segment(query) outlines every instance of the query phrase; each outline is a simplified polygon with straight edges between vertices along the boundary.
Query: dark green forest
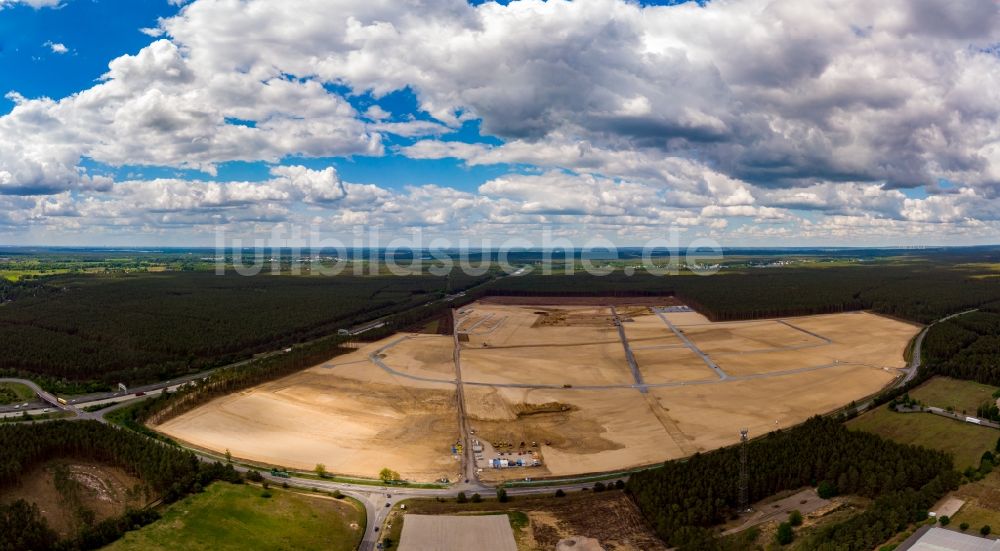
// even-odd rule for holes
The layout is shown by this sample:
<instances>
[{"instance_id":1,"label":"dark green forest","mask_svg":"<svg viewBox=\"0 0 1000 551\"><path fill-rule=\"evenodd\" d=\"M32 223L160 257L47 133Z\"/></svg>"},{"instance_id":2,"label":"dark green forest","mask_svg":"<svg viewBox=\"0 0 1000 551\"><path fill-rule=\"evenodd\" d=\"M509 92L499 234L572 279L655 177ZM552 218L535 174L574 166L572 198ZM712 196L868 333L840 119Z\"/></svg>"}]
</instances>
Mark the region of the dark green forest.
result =
<instances>
[{"instance_id":1,"label":"dark green forest","mask_svg":"<svg viewBox=\"0 0 1000 551\"><path fill-rule=\"evenodd\" d=\"M323 277L214 275L208 272L99 276L57 276L16 285L7 283L9 299L0 309L0 339L5 353L0 356L0 372L11 374L21 373L56 380L82 381L97 380L104 384L149 382L231 363L261 352L276 350L292 344L305 342L378 317L407 310L452 292L486 281L487 277L467 277L457 272L450 277L420 276Z\"/></svg>"},{"instance_id":2,"label":"dark green forest","mask_svg":"<svg viewBox=\"0 0 1000 551\"><path fill-rule=\"evenodd\" d=\"M922 353L927 372L964 379L969 379L992 385L1000 385L1000 307L993 306L977 311L962 315L935 325L928 332L923 344Z\"/></svg>"},{"instance_id":3,"label":"dark green forest","mask_svg":"<svg viewBox=\"0 0 1000 551\"><path fill-rule=\"evenodd\" d=\"M489 293L501 295L569 296L643 296L674 295L717 322L765 317L832 313L864 309L921 323L928 323L952 313L1000 300L1000 277L980 277L984 270L967 265L956 265L945 259L916 259L866 263L846 266L768 268L721 272L713 276L680 275L659 277L640 271L628 277L621 270L605 276L596 276L583 272L570 275L531 275L501 279L490 286Z\"/></svg>"},{"instance_id":4,"label":"dark green forest","mask_svg":"<svg viewBox=\"0 0 1000 551\"><path fill-rule=\"evenodd\" d=\"M581 296L676 296L718 321L867 309L924 324L960 310L1000 303L1000 277L983 277L985 268L967 258L938 255L835 265L727 270L713 276L682 275L659 277L640 271L628 277L621 269L603 277L580 272L570 275L529 275L490 280L490 276L473 277L454 272L451 277L419 276L319 276L261 275L253 277L196 272L53 276L16 283L0 280L0 338L6 353L0 357L0 374L30 376L57 390L83 390L77 383L94 382L93 391L120 381L132 384L161 380L230 363L334 333L339 329L397 313L392 324L365 335L371 338L441 315L449 304L422 305L445 294L473 288L466 300L485 295Z\"/></svg>"},{"instance_id":5,"label":"dark green forest","mask_svg":"<svg viewBox=\"0 0 1000 551\"><path fill-rule=\"evenodd\" d=\"M36 424L0 424L0 490L18 485L29 466L55 459L69 458L94 461L121 468L143 481L154 494L168 503L200 490L215 480L224 480L237 483L243 479L230 465L200 463L192 453L179 448L158 443L139 434L92 421L56 421ZM130 510L120 517L108 519L88 526L74 538L60 542L34 505L19 500L0 507L0 549L40 550L51 549L97 549L118 538L126 531L156 520L159 516L152 510Z\"/></svg>"},{"instance_id":6,"label":"dark green forest","mask_svg":"<svg viewBox=\"0 0 1000 551\"><path fill-rule=\"evenodd\" d=\"M958 485L961 476L953 470L951 458L942 452L898 444L868 433L850 431L836 419L816 417L795 428L772 433L748 443L749 497L751 502L788 490L809 486L819 486L821 495L854 494L876 499L876 504L865 513L816 535L815 549L871 549L913 521L920 520L937 498ZM627 489L650 525L667 544L685 549L717 549L724 545L709 528L724 521L735 513L738 503L739 447L729 447L694 456L685 461L670 462L657 469L633 474L627 484Z\"/></svg>"}]
</instances>

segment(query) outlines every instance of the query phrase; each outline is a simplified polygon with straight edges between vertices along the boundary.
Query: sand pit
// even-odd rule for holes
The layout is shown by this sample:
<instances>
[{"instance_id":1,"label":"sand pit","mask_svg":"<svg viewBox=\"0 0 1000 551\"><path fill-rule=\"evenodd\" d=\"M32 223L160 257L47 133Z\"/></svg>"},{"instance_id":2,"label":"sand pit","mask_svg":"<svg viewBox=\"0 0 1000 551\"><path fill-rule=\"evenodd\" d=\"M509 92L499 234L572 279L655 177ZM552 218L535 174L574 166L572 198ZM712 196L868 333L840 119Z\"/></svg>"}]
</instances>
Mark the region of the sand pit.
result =
<instances>
[{"instance_id":1,"label":"sand pit","mask_svg":"<svg viewBox=\"0 0 1000 551\"><path fill-rule=\"evenodd\" d=\"M297 469L311 470L321 462L330 473L375 477L383 467L390 467L408 480L427 481L456 477L460 465L449 452L458 435L454 385L421 382L391 375L368 361L367 356L396 338L377 342L327 363L252 389L215 400L154 428L172 437L198 447L220 452L228 449L238 458Z\"/></svg>"},{"instance_id":2,"label":"sand pit","mask_svg":"<svg viewBox=\"0 0 1000 551\"><path fill-rule=\"evenodd\" d=\"M783 376L729 382L720 384L676 387L650 390L655 397L684 434L690 437L699 450L708 450L738 442L740 427L748 427L754 436L799 423L813 415L831 411L852 401L876 392L893 380L895 374L879 369L856 365L845 365L822 370Z\"/></svg>"},{"instance_id":3,"label":"sand pit","mask_svg":"<svg viewBox=\"0 0 1000 551\"><path fill-rule=\"evenodd\" d=\"M701 350L714 357L722 355L737 355L753 352L773 351L785 349L801 349L826 345L827 341L776 321L766 320L761 322L747 323L720 323L701 326L679 327L689 339L693 340Z\"/></svg>"},{"instance_id":4,"label":"sand pit","mask_svg":"<svg viewBox=\"0 0 1000 551\"><path fill-rule=\"evenodd\" d=\"M542 460L542 467L483 470L483 480L552 477L618 470L652 464L733 443L744 425L756 434L792 425L872 394L898 378L906 345L919 328L865 312L713 324L696 312L664 311L649 303L615 305L640 375L632 374L611 308L602 302L513 304L508 296L501 302L477 302L461 309L457 326L468 424L484 442L508 443L482 453L513 453ZM412 481L458 478L460 463L450 452L459 435L456 395L455 339L451 336L397 334L305 371L212 402L154 428L193 445L261 463L310 470L319 462L337 474L375 477L382 467L390 467ZM663 319L669 320L682 338Z\"/></svg>"},{"instance_id":5,"label":"sand pit","mask_svg":"<svg viewBox=\"0 0 1000 551\"><path fill-rule=\"evenodd\" d=\"M651 384L686 381L715 380L717 376L714 371L707 367L702 358L686 347L674 348L632 350L645 382Z\"/></svg>"},{"instance_id":6,"label":"sand pit","mask_svg":"<svg viewBox=\"0 0 1000 551\"><path fill-rule=\"evenodd\" d=\"M748 323L730 324L712 324L723 326L715 330L712 326L681 327L687 336L729 374L738 376L840 364L854 364L887 369L905 367L903 353L910 339L918 330L917 326L868 313L844 313Z\"/></svg>"},{"instance_id":7,"label":"sand pit","mask_svg":"<svg viewBox=\"0 0 1000 551\"><path fill-rule=\"evenodd\" d=\"M580 391L556 389L525 389L470 387L466 389L467 413L472 427L480 438L488 442L538 442L545 464L540 468L490 470L483 472L484 479L492 481L544 476L563 476L582 473L600 472L650 464L686 455L680 444L676 443L645 399L632 389L618 389L603 391ZM537 412L523 405L550 406ZM553 405L569 406L568 410L562 411Z\"/></svg>"}]
</instances>

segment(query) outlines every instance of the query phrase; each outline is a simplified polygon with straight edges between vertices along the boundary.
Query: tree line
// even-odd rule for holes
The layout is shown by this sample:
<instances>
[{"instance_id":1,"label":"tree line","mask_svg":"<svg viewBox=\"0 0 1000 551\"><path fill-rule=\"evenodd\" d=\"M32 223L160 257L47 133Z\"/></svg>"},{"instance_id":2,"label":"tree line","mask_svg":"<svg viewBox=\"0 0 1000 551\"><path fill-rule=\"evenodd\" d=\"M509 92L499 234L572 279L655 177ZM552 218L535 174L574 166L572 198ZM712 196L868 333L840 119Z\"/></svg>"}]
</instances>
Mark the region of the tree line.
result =
<instances>
[{"instance_id":1,"label":"tree line","mask_svg":"<svg viewBox=\"0 0 1000 551\"><path fill-rule=\"evenodd\" d=\"M840 549L871 549L870 541L883 542L905 520L923 511L948 489L956 487L961 476L953 470L951 457L940 451L898 444L868 433L850 431L837 419L814 417L798 427L772 433L748 443L749 499L753 502L783 491L808 486L818 486L822 497L845 493L886 500L882 505L877 502L865 519L823 533L822 543L836 542ZM738 505L739 448L735 446L695 455L684 461L668 462L659 468L634 474L627 483L627 489L649 524L668 545L688 549L715 549L726 544L709 529L735 515ZM886 515L898 521L876 529L876 525ZM913 501L899 497L919 495L920 499Z\"/></svg>"}]
</instances>

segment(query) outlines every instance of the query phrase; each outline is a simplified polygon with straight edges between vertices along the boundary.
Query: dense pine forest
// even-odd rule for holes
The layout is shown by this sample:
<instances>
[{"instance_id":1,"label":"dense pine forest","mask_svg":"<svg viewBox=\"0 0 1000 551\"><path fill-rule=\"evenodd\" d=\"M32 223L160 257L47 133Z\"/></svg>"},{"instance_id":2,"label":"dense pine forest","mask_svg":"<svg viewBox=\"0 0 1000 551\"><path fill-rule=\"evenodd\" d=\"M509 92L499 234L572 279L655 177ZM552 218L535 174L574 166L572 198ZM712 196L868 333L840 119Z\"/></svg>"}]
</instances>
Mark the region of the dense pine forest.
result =
<instances>
[{"instance_id":1,"label":"dense pine forest","mask_svg":"<svg viewBox=\"0 0 1000 551\"><path fill-rule=\"evenodd\" d=\"M893 443L872 434L850 431L836 419L816 417L795 428L769 434L748 444L749 497L752 502L786 490L819 485L821 495L854 494L876 499L876 504L865 514L831 527L816 536L814 549L871 549L910 522L920 519L937 498L958 485L961 476L953 470L950 457L941 452ZM716 549L723 545L708 528L724 521L736 511L738 500L739 448L731 447L693 456L685 461L669 462L659 469L633 474L626 487L650 525L667 544L685 549Z\"/></svg>"},{"instance_id":2,"label":"dense pine forest","mask_svg":"<svg viewBox=\"0 0 1000 551\"><path fill-rule=\"evenodd\" d=\"M935 325L929 330L923 344L922 354L928 372L963 379L969 379L992 385L1000 385L1000 306L991 306L978 311L965 314Z\"/></svg>"},{"instance_id":3,"label":"dense pine forest","mask_svg":"<svg viewBox=\"0 0 1000 551\"><path fill-rule=\"evenodd\" d=\"M640 271L629 277L620 270L605 276L590 275L584 272L567 275L533 275L505 278L494 283L489 290L490 294L509 295L562 296L636 296L675 295L714 320L723 321L781 316L831 313L865 309L921 323L927 323L949 314L1000 300L1000 277L981 277L988 270L969 264L953 265L951 259L935 258L904 261L862 263L843 266L762 268L737 271L724 270L713 276L680 275L672 276L656 276Z\"/></svg>"},{"instance_id":4,"label":"dense pine forest","mask_svg":"<svg viewBox=\"0 0 1000 551\"><path fill-rule=\"evenodd\" d=\"M229 363L336 332L336 330L388 314L408 310L450 291L454 292L485 281L486 277L468 277L457 272L450 277L420 276L320 277L215 275L211 272L171 273L103 276L57 276L8 286L18 288L0 310L0 339L4 344L4 354L0 355L0 372L71 381L99 380L102 389L117 382L135 383L160 380Z\"/></svg>"},{"instance_id":5,"label":"dense pine forest","mask_svg":"<svg viewBox=\"0 0 1000 551\"><path fill-rule=\"evenodd\" d=\"M229 465L200 463L192 453L172 446L160 444L136 433L91 421L56 421L36 424L0 424L0 489L18 485L28 466L42 463L49 460L67 458L93 461L121 468L140 479L157 496L162 497L165 502L172 502L217 480L240 482L242 477ZM159 516L153 511L143 510L129 511L121 517L109 519L86 527L83 532L70 540L60 541L41 516L36 506L20 500L0 507L0 549L96 549L120 537L123 532L153 521Z\"/></svg>"}]
</instances>

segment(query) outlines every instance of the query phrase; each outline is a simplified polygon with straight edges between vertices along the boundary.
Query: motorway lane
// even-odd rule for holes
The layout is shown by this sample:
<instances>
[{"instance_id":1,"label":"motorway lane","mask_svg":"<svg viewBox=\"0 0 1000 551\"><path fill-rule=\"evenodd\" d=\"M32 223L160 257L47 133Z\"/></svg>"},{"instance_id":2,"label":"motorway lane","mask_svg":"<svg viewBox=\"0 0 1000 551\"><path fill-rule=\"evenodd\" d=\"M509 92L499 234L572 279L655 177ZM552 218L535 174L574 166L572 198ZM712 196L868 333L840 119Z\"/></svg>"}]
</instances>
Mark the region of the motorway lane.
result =
<instances>
[{"instance_id":1,"label":"motorway lane","mask_svg":"<svg viewBox=\"0 0 1000 551\"><path fill-rule=\"evenodd\" d=\"M939 323L973 312L980 310L976 308L946 316L935 321L923 328L914 341L914 345L911 351L911 359L910 364L907 368L903 369L905 376L899 385L904 385L914 378L918 372L921 360L922 343L926 335L930 328Z\"/></svg>"}]
</instances>

